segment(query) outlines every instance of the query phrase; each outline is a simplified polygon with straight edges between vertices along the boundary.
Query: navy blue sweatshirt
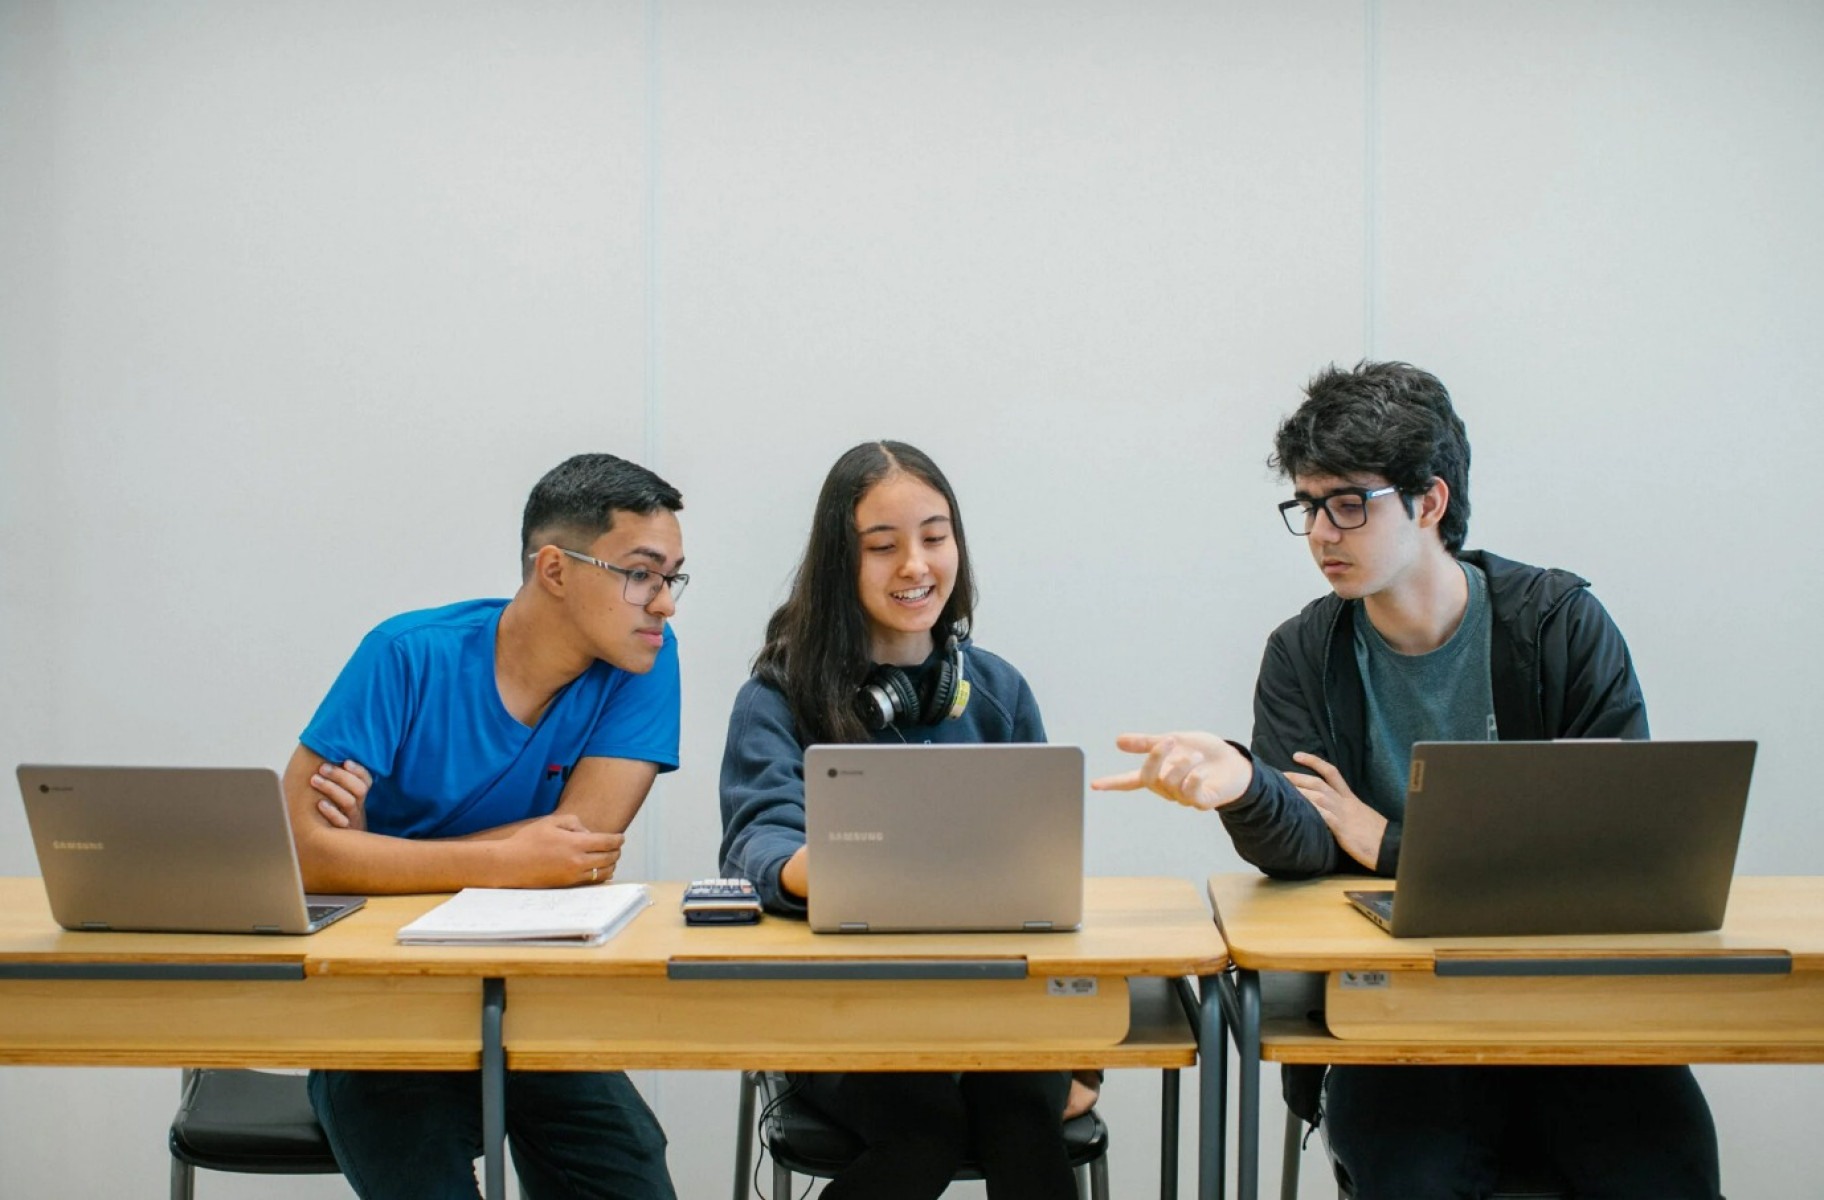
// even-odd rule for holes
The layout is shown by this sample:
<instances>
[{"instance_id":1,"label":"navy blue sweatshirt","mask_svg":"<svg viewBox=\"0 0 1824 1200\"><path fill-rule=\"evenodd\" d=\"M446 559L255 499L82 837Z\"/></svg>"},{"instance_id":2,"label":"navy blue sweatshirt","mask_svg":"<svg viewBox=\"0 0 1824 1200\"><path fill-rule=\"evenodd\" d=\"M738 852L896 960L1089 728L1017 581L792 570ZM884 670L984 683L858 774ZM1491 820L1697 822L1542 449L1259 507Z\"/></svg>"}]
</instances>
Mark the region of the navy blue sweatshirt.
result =
<instances>
[{"instance_id":1,"label":"navy blue sweatshirt","mask_svg":"<svg viewBox=\"0 0 1824 1200\"><path fill-rule=\"evenodd\" d=\"M789 915L804 915L807 905L781 888L779 877L784 864L805 842L803 755L807 743L802 739L783 692L756 677L748 680L738 692L730 720L720 782L722 820L721 873L754 881L766 910ZM971 688L967 709L960 717L930 725L899 725L880 731L873 740L881 744L1042 742L1046 740L1041 716L1032 692L1019 672L1002 658L964 642L964 674ZM933 668L936 653L913 674Z\"/></svg>"}]
</instances>

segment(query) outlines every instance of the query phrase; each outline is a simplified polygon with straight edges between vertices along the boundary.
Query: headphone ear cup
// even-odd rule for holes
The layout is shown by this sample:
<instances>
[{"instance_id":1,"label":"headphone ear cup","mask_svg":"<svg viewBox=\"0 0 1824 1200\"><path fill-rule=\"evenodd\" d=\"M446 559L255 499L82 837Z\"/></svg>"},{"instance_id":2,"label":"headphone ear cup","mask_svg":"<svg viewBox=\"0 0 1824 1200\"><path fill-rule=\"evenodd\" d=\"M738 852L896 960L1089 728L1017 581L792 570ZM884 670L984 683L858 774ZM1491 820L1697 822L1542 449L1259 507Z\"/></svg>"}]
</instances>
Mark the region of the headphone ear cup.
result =
<instances>
[{"instance_id":1,"label":"headphone ear cup","mask_svg":"<svg viewBox=\"0 0 1824 1200\"><path fill-rule=\"evenodd\" d=\"M955 715L950 710L956 698L958 678L957 664L954 658L946 658L937 664L936 668L928 673L922 695L919 699L918 718L919 723L925 725L935 724L949 715Z\"/></svg>"},{"instance_id":2,"label":"headphone ear cup","mask_svg":"<svg viewBox=\"0 0 1824 1200\"><path fill-rule=\"evenodd\" d=\"M902 669L889 665L880 664L873 667L865 679L856 699L856 709L870 730L883 729L905 717L914 716L920 712L920 697L908 675Z\"/></svg>"},{"instance_id":3,"label":"headphone ear cup","mask_svg":"<svg viewBox=\"0 0 1824 1200\"><path fill-rule=\"evenodd\" d=\"M924 724L935 724L942 720L959 718L967 707L971 689L965 675L963 652L958 638L953 633L946 641L946 657L927 675L925 689L921 696L920 721Z\"/></svg>"},{"instance_id":4,"label":"headphone ear cup","mask_svg":"<svg viewBox=\"0 0 1824 1200\"><path fill-rule=\"evenodd\" d=\"M892 666L881 667L882 683L889 696L893 713L890 723L896 723L903 719L916 716L918 709L918 694L910 676L902 669Z\"/></svg>"}]
</instances>

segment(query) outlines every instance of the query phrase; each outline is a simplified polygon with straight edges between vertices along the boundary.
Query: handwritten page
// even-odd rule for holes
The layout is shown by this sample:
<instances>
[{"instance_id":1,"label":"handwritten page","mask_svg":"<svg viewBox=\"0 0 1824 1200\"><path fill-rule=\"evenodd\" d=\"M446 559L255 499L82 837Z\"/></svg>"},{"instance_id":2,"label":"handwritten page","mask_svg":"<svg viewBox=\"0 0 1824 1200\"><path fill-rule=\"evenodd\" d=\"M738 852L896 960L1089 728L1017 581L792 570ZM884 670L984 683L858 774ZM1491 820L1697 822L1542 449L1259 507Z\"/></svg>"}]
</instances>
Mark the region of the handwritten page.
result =
<instances>
[{"instance_id":1,"label":"handwritten page","mask_svg":"<svg viewBox=\"0 0 1824 1200\"><path fill-rule=\"evenodd\" d=\"M562 889L513 889L467 888L399 930L400 944L594 946L606 941L651 903L646 885L629 883Z\"/></svg>"}]
</instances>

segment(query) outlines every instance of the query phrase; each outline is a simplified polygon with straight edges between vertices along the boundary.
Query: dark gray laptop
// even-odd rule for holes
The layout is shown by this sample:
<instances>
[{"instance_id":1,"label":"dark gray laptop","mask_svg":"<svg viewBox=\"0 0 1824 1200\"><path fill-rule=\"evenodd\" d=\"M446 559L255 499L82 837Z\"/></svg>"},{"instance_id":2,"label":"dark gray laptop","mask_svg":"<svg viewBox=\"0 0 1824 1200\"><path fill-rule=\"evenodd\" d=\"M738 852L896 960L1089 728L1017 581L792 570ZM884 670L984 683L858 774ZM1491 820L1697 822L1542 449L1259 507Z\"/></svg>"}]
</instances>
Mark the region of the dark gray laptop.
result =
<instances>
[{"instance_id":1,"label":"dark gray laptop","mask_svg":"<svg viewBox=\"0 0 1824 1200\"><path fill-rule=\"evenodd\" d=\"M267 769L113 767L22 765L16 771L53 917L67 929L288 934L309 934L361 907L361 896L305 896L279 777Z\"/></svg>"},{"instance_id":2,"label":"dark gray laptop","mask_svg":"<svg viewBox=\"0 0 1824 1200\"><path fill-rule=\"evenodd\" d=\"M1361 911L1398 937L1692 932L1718 929L1724 918L1756 749L1755 742L1568 741L1421 743L1414 746L1396 889L1347 893Z\"/></svg>"},{"instance_id":3,"label":"dark gray laptop","mask_svg":"<svg viewBox=\"0 0 1824 1200\"><path fill-rule=\"evenodd\" d=\"M1083 890L1084 758L1079 747L1035 744L811 746L804 761L811 929L822 932L1068 930L1081 924Z\"/></svg>"}]
</instances>

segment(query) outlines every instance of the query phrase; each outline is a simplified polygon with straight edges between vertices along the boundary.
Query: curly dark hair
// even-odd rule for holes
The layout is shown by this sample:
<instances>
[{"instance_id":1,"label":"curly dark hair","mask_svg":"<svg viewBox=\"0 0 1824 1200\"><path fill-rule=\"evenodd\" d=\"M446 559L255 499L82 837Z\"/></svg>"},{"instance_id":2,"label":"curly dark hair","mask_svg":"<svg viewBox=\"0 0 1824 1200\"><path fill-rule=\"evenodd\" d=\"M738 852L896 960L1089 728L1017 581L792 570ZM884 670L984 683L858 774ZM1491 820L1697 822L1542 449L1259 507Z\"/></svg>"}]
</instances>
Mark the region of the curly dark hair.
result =
<instances>
[{"instance_id":1,"label":"curly dark hair","mask_svg":"<svg viewBox=\"0 0 1824 1200\"><path fill-rule=\"evenodd\" d=\"M1288 479L1303 475L1380 475L1397 488L1410 516L1413 498L1441 478L1450 494L1439 532L1445 549L1455 556L1464 546L1471 509L1469 491L1470 446L1463 423L1456 413L1447 390L1438 377L1404 362L1363 361L1346 371L1333 364L1308 382L1303 404L1279 426L1268 465Z\"/></svg>"}]
</instances>

